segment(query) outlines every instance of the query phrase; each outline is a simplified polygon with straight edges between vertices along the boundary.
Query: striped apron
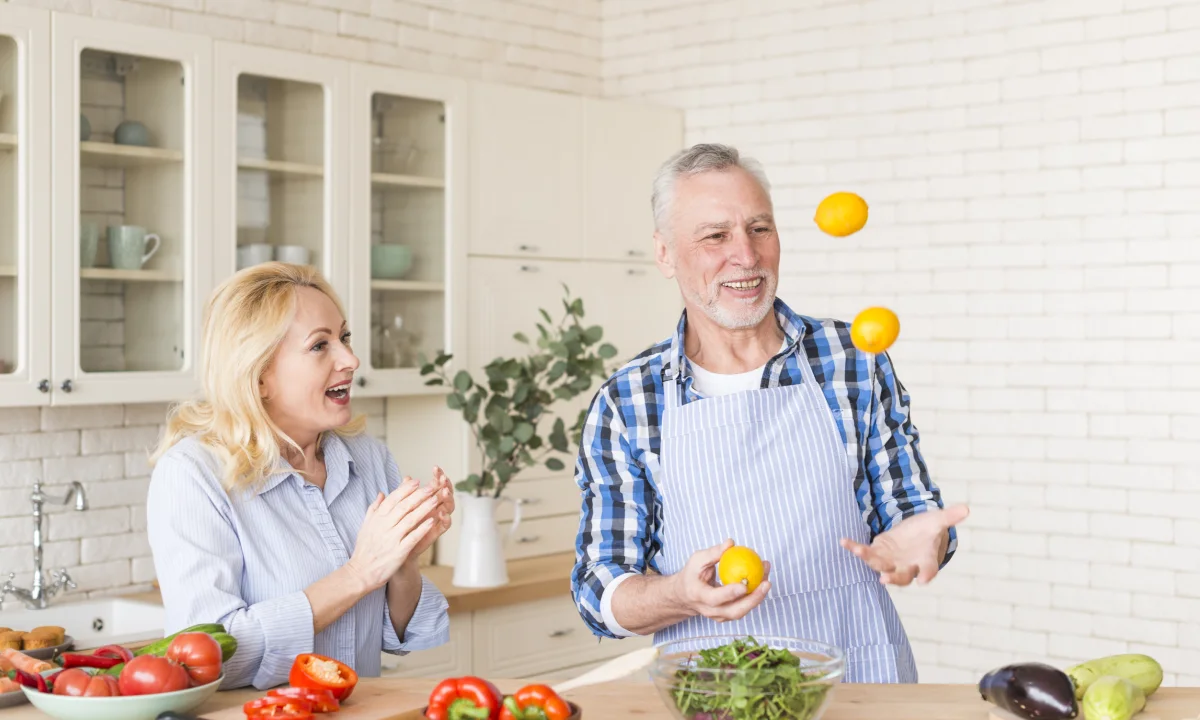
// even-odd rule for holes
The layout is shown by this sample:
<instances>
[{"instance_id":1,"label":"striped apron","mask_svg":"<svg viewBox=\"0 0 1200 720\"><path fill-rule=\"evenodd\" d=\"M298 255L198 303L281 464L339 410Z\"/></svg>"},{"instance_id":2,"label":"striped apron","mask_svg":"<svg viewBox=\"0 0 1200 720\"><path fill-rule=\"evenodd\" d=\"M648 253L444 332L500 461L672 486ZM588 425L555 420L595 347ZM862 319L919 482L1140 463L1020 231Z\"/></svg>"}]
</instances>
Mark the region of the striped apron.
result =
<instances>
[{"instance_id":1,"label":"striped apron","mask_svg":"<svg viewBox=\"0 0 1200 720\"><path fill-rule=\"evenodd\" d=\"M771 564L769 596L740 620L718 623L702 616L693 617L655 633L656 643L707 635L775 635L814 640L837 646L846 653L845 682L917 682L916 662L898 614L876 572L838 544L842 536L867 544L871 538L853 490L855 474L828 405L807 362L801 362L803 381L798 385L753 390L682 404L683 385L676 370L668 370L662 424L661 471L654 476L663 510L662 553L658 563L663 575L679 572L693 553L731 539L756 551Z\"/></svg>"}]
</instances>

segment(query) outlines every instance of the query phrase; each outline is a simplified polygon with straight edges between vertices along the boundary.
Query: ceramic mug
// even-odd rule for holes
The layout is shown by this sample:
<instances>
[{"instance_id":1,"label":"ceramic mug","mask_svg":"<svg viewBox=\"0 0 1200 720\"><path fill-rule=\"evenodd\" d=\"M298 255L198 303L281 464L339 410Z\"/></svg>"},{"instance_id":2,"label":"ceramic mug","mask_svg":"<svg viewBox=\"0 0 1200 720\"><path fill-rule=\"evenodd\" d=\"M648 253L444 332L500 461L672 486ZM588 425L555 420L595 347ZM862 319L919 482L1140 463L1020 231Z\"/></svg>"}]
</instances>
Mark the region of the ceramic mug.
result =
<instances>
[{"instance_id":1,"label":"ceramic mug","mask_svg":"<svg viewBox=\"0 0 1200 720\"><path fill-rule=\"evenodd\" d=\"M100 234L100 226L95 222L83 221L80 226L80 268L89 268L94 267L99 244Z\"/></svg>"},{"instance_id":2,"label":"ceramic mug","mask_svg":"<svg viewBox=\"0 0 1200 720\"><path fill-rule=\"evenodd\" d=\"M310 258L310 252L308 248L297 245L282 245L275 248L275 260L286 263L301 265L308 265Z\"/></svg>"},{"instance_id":3,"label":"ceramic mug","mask_svg":"<svg viewBox=\"0 0 1200 720\"><path fill-rule=\"evenodd\" d=\"M108 243L111 262L114 268L135 270L140 269L159 249L161 245L161 238L156 234L147 232L145 228L130 225L108 226ZM148 241L153 241L153 248L147 253L146 249Z\"/></svg>"},{"instance_id":4,"label":"ceramic mug","mask_svg":"<svg viewBox=\"0 0 1200 720\"><path fill-rule=\"evenodd\" d=\"M237 248L237 269L241 270L247 267L271 261L274 257L275 248L271 244L265 243L252 243Z\"/></svg>"},{"instance_id":5,"label":"ceramic mug","mask_svg":"<svg viewBox=\"0 0 1200 720\"><path fill-rule=\"evenodd\" d=\"M140 122L132 120L126 120L118 125L114 132L114 143L122 145L145 146L150 146L150 136L148 128Z\"/></svg>"}]
</instances>

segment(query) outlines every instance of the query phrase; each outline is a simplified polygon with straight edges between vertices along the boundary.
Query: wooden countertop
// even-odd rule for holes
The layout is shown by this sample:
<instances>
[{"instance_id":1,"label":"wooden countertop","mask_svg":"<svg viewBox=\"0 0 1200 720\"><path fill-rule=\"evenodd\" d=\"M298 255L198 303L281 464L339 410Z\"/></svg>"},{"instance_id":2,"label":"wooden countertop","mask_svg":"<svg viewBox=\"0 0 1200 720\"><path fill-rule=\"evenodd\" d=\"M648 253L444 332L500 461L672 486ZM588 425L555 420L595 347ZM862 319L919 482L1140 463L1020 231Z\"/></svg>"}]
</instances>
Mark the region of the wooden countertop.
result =
<instances>
[{"instance_id":1,"label":"wooden countertop","mask_svg":"<svg viewBox=\"0 0 1200 720\"><path fill-rule=\"evenodd\" d=\"M452 585L454 567L444 566L428 566L421 568L421 573L438 587L447 598L451 614L521 603L570 594L570 574L576 558L572 552L509 561L507 565L509 578L508 585L495 588L462 588ZM161 604L161 595L156 589L148 592L125 595L127 599Z\"/></svg>"},{"instance_id":2,"label":"wooden countertop","mask_svg":"<svg viewBox=\"0 0 1200 720\"><path fill-rule=\"evenodd\" d=\"M981 699L974 685L889 685L843 684L836 688L823 720L992 720L1004 715L991 713L995 708ZM338 720L415 720L438 679L389 679L363 679L350 700L337 715ZM648 720L674 720L650 682L618 682L580 688L564 695L581 707L583 720L636 717ZM1194 720L1200 713L1200 688L1167 688L1154 693L1138 720ZM245 720L241 708L245 702L265 694L256 690L220 692L194 713L208 720ZM28 704L0 711L2 720L45 720L46 716ZM509 680L500 680L496 683L503 692L513 692L521 683Z\"/></svg>"}]
</instances>

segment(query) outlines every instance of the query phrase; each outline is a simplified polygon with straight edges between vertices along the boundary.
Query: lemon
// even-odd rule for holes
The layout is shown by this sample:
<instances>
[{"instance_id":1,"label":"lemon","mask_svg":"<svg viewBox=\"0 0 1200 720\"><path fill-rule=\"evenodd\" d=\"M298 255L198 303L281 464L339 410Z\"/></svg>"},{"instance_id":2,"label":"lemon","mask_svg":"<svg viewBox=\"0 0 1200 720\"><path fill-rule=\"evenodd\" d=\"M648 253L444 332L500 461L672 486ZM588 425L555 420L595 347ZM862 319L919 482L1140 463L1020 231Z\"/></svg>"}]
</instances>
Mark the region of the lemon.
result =
<instances>
[{"instance_id":1,"label":"lemon","mask_svg":"<svg viewBox=\"0 0 1200 720\"><path fill-rule=\"evenodd\" d=\"M736 545L726 550L721 556L718 563L718 575L723 585L728 585L741 582L746 585L748 593L753 591L762 581L764 574L764 567L762 561L756 552L750 548Z\"/></svg>"},{"instance_id":2,"label":"lemon","mask_svg":"<svg viewBox=\"0 0 1200 720\"><path fill-rule=\"evenodd\" d=\"M818 205L814 218L818 227L827 234L837 237L845 237L862 229L868 220L868 205L859 195L849 192L837 192L828 196Z\"/></svg>"},{"instance_id":3,"label":"lemon","mask_svg":"<svg viewBox=\"0 0 1200 720\"><path fill-rule=\"evenodd\" d=\"M881 353L887 350L897 338L900 330L899 321L896 315L889 309L882 307L870 307L861 311L854 320L851 327L851 339L856 348L862 351L872 353Z\"/></svg>"}]
</instances>

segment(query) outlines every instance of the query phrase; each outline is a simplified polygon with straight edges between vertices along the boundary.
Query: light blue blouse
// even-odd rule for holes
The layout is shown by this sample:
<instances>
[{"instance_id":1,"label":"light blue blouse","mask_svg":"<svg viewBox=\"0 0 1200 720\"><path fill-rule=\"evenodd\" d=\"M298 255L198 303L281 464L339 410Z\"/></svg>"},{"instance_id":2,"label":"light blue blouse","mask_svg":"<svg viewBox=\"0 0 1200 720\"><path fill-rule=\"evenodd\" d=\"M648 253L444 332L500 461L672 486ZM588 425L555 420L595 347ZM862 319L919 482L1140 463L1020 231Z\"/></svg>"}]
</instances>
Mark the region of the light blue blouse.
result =
<instances>
[{"instance_id":1,"label":"light blue blouse","mask_svg":"<svg viewBox=\"0 0 1200 720\"><path fill-rule=\"evenodd\" d=\"M219 622L238 640L238 650L226 665L222 690L251 685L261 690L286 683L293 660L300 653L313 652L335 658L368 678L381 674L381 651L399 655L449 642L448 603L440 591L424 577L419 604L400 640L390 620L385 587L370 593L326 629L314 636L312 610L303 590L349 561L366 510L379 492L390 493L402 482L398 467L386 445L367 435L344 438L328 432L323 443L327 480L323 491L286 467L271 476L259 494L226 494L215 455L193 438L184 439L171 448L154 467L147 500L148 535L165 608L166 635L196 624Z\"/></svg>"}]
</instances>

